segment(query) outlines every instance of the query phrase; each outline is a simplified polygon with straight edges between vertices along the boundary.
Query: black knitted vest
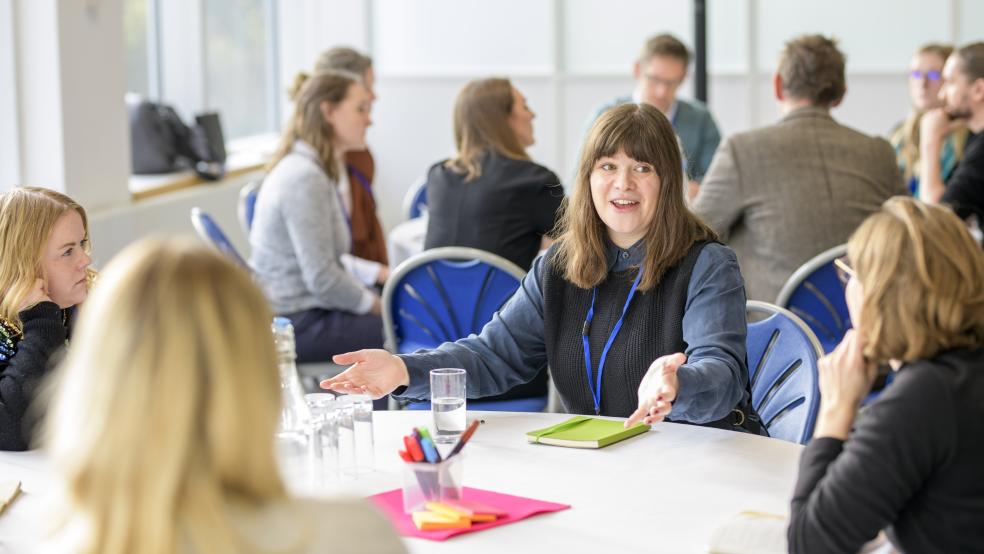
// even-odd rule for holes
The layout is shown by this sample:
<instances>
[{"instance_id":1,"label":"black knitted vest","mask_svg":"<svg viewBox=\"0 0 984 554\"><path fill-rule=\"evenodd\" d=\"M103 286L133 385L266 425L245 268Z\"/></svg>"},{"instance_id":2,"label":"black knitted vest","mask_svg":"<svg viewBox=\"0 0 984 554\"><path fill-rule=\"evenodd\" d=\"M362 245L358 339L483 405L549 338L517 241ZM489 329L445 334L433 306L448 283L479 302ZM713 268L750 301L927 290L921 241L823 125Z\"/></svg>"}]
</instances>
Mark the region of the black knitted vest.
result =
<instances>
[{"instance_id":1,"label":"black knitted vest","mask_svg":"<svg viewBox=\"0 0 984 554\"><path fill-rule=\"evenodd\" d=\"M602 377L600 413L607 416L627 417L638 407L637 389L651 363L660 356L685 351L687 347L682 335L682 324L691 274L695 263L706 242L697 242L677 265L668 270L654 288L644 292L638 290L628 308L623 325L608 354ZM556 387L568 412L578 414L594 414L595 409L586 371L582 338L583 326L592 300L592 290L580 288L565 280L558 269L553 267L551 251L546 260L542 286L544 301L545 342L550 370ZM595 383L602 350L620 316L637 270L632 269L621 272L610 272L604 282L598 286L593 319L588 333L593 372L590 382Z\"/></svg>"}]
</instances>

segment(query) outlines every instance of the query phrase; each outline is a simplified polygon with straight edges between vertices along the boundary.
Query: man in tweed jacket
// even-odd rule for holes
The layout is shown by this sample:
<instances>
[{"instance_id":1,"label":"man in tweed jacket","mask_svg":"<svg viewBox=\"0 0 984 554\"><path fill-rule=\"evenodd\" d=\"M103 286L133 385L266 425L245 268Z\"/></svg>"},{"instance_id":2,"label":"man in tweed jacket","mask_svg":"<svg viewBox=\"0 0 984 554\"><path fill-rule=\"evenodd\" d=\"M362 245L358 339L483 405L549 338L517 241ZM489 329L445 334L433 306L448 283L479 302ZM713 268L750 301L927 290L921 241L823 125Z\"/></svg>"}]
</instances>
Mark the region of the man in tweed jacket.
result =
<instances>
[{"instance_id":1,"label":"man in tweed jacket","mask_svg":"<svg viewBox=\"0 0 984 554\"><path fill-rule=\"evenodd\" d=\"M745 279L748 299L774 302L782 285L799 266L822 251L845 242L857 226L891 196L907 194L896 165L893 149L884 139L869 136L837 123L828 112L841 101L846 90L843 56L834 41L818 35L801 36L787 43L774 79L774 90L784 117L776 124L729 137L718 149L692 207L736 253Z\"/></svg>"}]
</instances>

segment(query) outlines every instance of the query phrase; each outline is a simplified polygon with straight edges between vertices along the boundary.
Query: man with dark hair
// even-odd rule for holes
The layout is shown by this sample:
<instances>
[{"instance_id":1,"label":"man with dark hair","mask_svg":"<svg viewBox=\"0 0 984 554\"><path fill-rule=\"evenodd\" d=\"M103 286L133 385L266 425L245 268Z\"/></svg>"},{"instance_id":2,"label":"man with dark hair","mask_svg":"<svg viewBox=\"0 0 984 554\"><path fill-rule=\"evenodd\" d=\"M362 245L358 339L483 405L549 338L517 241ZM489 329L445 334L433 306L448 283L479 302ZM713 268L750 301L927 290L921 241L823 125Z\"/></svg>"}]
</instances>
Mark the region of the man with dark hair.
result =
<instances>
[{"instance_id":1,"label":"man with dark hair","mask_svg":"<svg viewBox=\"0 0 984 554\"><path fill-rule=\"evenodd\" d=\"M980 225L984 225L984 141L980 136L984 128L984 42L976 42L957 49L946 61L943 72L943 85L940 90L940 97L945 103L944 107L929 111L923 117L920 124L921 176L921 199L927 202L942 202L950 205L959 216L965 219L972 215L976 216ZM974 135L969 138L961 161L944 185L939 172L940 149L947 134L955 127L964 123Z\"/></svg>"},{"instance_id":2,"label":"man with dark hair","mask_svg":"<svg viewBox=\"0 0 984 554\"><path fill-rule=\"evenodd\" d=\"M890 197L907 193L895 162L894 149L883 139L871 137L837 123L828 112L842 101L845 90L845 59L834 41L819 35L807 35L787 42L772 82L783 118L776 124L729 137L718 149L692 207L736 252L745 278L747 298L773 302L788 276L816 254L845 242L856 227Z\"/></svg>"},{"instance_id":3,"label":"man with dark hair","mask_svg":"<svg viewBox=\"0 0 984 554\"><path fill-rule=\"evenodd\" d=\"M658 108L670 121L680 140L687 163L687 173L690 180L698 182L703 178L720 140L720 133L712 116L704 104L695 100L686 101L676 97L676 92L686 78L691 53L680 40L669 34L659 34L647 40L640 56L634 65L633 74L636 81L636 88L632 96L620 97L601 106L592 117L592 122L603 112L619 104L630 102L644 102Z\"/></svg>"}]
</instances>

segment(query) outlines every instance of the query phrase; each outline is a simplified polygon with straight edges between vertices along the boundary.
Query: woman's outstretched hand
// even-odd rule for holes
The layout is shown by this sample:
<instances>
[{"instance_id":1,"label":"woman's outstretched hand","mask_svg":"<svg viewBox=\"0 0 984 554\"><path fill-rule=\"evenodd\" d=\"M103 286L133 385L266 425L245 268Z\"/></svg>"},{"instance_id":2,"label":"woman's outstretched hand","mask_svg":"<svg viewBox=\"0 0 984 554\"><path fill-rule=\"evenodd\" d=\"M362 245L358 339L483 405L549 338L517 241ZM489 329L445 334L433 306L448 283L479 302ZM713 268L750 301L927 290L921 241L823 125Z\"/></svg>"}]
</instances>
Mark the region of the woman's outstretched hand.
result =
<instances>
[{"instance_id":1,"label":"woman's outstretched hand","mask_svg":"<svg viewBox=\"0 0 984 554\"><path fill-rule=\"evenodd\" d=\"M632 413L625 423L626 429L641 420L646 424L650 425L662 421L669 414L672 408L672 403L678 394L679 382L677 376L677 369L686 362L686 356L680 352L658 358L651 364L638 389L638 409Z\"/></svg>"},{"instance_id":2,"label":"woman's outstretched hand","mask_svg":"<svg viewBox=\"0 0 984 554\"><path fill-rule=\"evenodd\" d=\"M352 365L337 376L321 381L320 386L325 389L346 394L368 394L375 399L381 398L401 386L409 385L409 376L405 363L399 358L382 349L366 349L353 352L335 355L332 360L339 365Z\"/></svg>"}]
</instances>

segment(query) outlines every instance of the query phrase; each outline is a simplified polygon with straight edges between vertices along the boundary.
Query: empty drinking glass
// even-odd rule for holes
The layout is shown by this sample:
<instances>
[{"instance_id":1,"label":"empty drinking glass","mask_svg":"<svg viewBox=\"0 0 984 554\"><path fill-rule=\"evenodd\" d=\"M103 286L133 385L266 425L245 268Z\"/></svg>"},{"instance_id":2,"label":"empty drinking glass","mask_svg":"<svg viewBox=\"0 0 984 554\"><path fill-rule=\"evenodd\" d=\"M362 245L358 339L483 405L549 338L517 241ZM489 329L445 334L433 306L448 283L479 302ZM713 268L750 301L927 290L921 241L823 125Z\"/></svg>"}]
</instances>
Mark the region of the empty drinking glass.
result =
<instances>
[{"instance_id":1,"label":"empty drinking glass","mask_svg":"<svg viewBox=\"0 0 984 554\"><path fill-rule=\"evenodd\" d=\"M373 405L372 399L369 395L361 394L347 395L352 407L355 455L355 467L357 473L366 473L371 472L374 466Z\"/></svg>"},{"instance_id":2,"label":"empty drinking glass","mask_svg":"<svg viewBox=\"0 0 984 554\"><path fill-rule=\"evenodd\" d=\"M312 447L318 453L317 466L313 468L312 485L316 488L323 488L339 479L338 438L338 420L334 395L327 393L311 393L305 395L305 400L311 412L312 420Z\"/></svg>"}]
</instances>

